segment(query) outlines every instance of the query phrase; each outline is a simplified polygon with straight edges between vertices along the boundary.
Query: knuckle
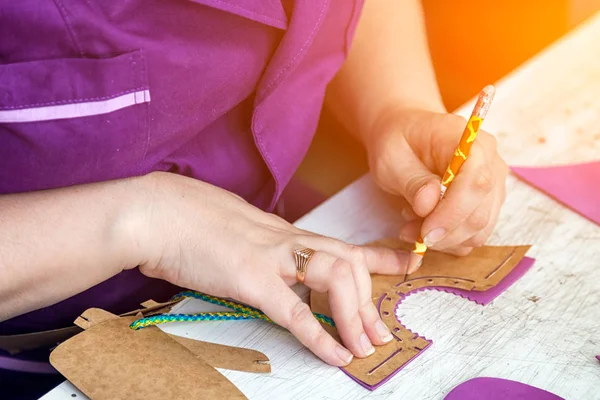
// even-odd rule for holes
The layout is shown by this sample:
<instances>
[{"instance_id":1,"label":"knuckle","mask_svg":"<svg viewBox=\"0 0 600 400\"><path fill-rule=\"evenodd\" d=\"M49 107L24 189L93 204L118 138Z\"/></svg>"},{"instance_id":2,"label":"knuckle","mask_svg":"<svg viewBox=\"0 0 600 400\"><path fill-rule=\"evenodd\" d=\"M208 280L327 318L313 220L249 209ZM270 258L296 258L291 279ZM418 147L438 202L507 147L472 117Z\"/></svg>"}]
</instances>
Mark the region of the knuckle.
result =
<instances>
[{"instance_id":1,"label":"knuckle","mask_svg":"<svg viewBox=\"0 0 600 400\"><path fill-rule=\"evenodd\" d=\"M495 184L495 180L493 172L490 167L486 166L482 166L477 172L473 180L473 188L477 190L482 192L487 193L491 192Z\"/></svg>"},{"instance_id":2,"label":"knuckle","mask_svg":"<svg viewBox=\"0 0 600 400\"><path fill-rule=\"evenodd\" d=\"M359 246L354 245L350 245L348 251L350 260L351 259L355 263L359 265L364 265L366 262L366 257L365 250Z\"/></svg>"},{"instance_id":3,"label":"knuckle","mask_svg":"<svg viewBox=\"0 0 600 400\"><path fill-rule=\"evenodd\" d=\"M403 192L405 197L412 206L418 193L421 188L427 183L422 176L414 176L408 179L407 179L404 185Z\"/></svg>"},{"instance_id":4,"label":"knuckle","mask_svg":"<svg viewBox=\"0 0 600 400\"><path fill-rule=\"evenodd\" d=\"M289 330L292 326L305 326L312 321L310 321L313 317L312 313L308 304L304 303L303 301L299 300L294 306L290 312L288 321L287 322L287 326L284 327Z\"/></svg>"},{"instance_id":5,"label":"knuckle","mask_svg":"<svg viewBox=\"0 0 600 400\"><path fill-rule=\"evenodd\" d=\"M486 132L481 132L484 134L480 136L485 140L482 141L485 145L489 149L490 153L497 153L498 143L496 136Z\"/></svg>"},{"instance_id":6,"label":"knuckle","mask_svg":"<svg viewBox=\"0 0 600 400\"><path fill-rule=\"evenodd\" d=\"M313 334L311 347L313 347L316 349L322 349L327 347L329 340L329 336L323 329L319 329Z\"/></svg>"},{"instance_id":7,"label":"knuckle","mask_svg":"<svg viewBox=\"0 0 600 400\"><path fill-rule=\"evenodd\" d=\"M468 219L467 223L470 228L476 231L480 231L486 228L489 222L489 216L487 213L481 212L474 212Z\"/></svg>"},{"instance_id":8,"label":"knuckle","mask_svg":"<svg viewBox=\"0 0 600 400\"><path fill-rule=\"evenodd\" d=\"M486 234L478 234L469 241L469 245L473 247L480 247L484 246L487 241L488 237Z\"/></svg>"},{"instance_id":9,"label":"knuckle","mask_svg":"<svg viewBox=\"0 0 600 400\"><path fill-rule=\"evenodd\" d=\"M375 321L377 318L379 313L378 313L377 309L370 298L366 299L365 299L359 307L359 313L364 316L364 318L371 321Z\"/></svg>"},{"instance_id":10,"label":"knuckle","mask_svg":"<svg viewBox=\"0 0 600 400\"><path fill-rule=\"evenodd\" d=\"M344 260L340 259L336 259L332 266L332 274L336 280L341 281L345 280L351 277L352 275L350 264Z\"/></svg>"}]
</instances>

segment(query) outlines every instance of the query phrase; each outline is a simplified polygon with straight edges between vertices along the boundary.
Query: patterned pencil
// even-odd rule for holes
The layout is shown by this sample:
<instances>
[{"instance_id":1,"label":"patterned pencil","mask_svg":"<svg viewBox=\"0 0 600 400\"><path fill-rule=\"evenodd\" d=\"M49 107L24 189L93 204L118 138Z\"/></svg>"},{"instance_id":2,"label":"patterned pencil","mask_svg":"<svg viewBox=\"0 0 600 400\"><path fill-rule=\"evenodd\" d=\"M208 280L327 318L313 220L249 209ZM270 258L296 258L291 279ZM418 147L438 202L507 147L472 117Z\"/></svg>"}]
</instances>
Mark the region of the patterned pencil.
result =
<instances>
[{"instance_id":1,"label":"patterned pencil","mask_svg":"<svg viewBox=\"0 0 600 400\"><path fill-rule=\"evenodd\" d=\"M462 136L442 179L441 188L440 201L444 198L445 194L468 157L472 146L477 136L480 127L487 114L495 93L495 88L488 84L480 93L476 102L473 110L464 130ZM416 266L419 266L427 249L422 237L419 237L411 254L408 271L412 271Z\"/></svg>"}]
</instances>

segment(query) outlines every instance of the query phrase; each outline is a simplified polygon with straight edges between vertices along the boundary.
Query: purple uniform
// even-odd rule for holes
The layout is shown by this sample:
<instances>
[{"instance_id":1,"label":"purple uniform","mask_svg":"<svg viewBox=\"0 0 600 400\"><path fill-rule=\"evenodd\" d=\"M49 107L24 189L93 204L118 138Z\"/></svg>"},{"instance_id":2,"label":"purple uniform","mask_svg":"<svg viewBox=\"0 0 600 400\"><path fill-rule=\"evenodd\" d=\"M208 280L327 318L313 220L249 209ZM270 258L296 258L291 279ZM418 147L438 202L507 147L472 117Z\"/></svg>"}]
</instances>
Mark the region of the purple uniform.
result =
<instances>
[{"instance_id":1,"label":"purple uniform","mask_svg":"<svg viewBox=\"0 0 600 400\"><path fill-rule=\"evenodd\" d=\"M362 0L130 0L110 1L88 0L0 0L0 194L25 192L142 175L154 171L169 171L202 180L236 193L263 210L272 210L309 146L319 118L326 87L345 60L362 5ZM60 303L0 323L0 336L66 327L85 309L95 305L119 314L150 298L163 300L179 290L168 283L147 278L134 268Z\"/></svg>"}]
</instances>

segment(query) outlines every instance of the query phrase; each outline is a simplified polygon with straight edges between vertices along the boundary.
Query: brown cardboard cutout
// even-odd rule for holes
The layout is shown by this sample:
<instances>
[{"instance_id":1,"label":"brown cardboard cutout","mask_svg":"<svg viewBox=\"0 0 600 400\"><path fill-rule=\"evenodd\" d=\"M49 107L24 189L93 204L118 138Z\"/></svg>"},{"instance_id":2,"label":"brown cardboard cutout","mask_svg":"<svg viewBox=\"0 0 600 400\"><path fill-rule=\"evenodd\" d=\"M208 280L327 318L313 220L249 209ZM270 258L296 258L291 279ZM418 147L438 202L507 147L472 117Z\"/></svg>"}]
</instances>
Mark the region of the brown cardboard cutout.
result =
<instances>
[{"instance_id":1,"label":"brown cardboard cutout","mask_svg":"<svg viewBox=\"0 0 600 400\"><path fill-rule=\"evenodd\" d=\"M91 324L88 329L59 345L50 355L50 363L79 389L92 399L162 400L167 398L182 399L186 398L201 399L225 398L230 399L242 399L246 398L233 384L201 358L154 326L134 331L128 327L137 317L115 317L108 313L93 309L85 312L82 317ZM95 317L101 320L97 325L91 322Z\"/></svg>"},{"instance_id":2,"label":"brown cardboard cutout","mask_svg":"<svg viewBox=\"0 0 600 400\"><path fill-rule=\"evenodd\" d=\"M179 343L213 367L246 372L265 373L271 372L270 361L268 357L259 351L200 341L170 334L163 332L171 338ZM81 316L76 319L75 324L83 329L87 329L94 325L101 323L108 320L118 318L117 316L101 309L92 308L85 311ZM142 304L144 306L154 307L153 301L151 300ZM142 317L139 314L136 318Z\"/></svg>"},{"instance_id":3,"label":"brown cardboard cutout","mask_svg":"<svg viewBox=\"0 0 600 400\"><path fill-rule=\"evenodd\" d=\"M235 347L196 340L173 335L169 335L171 339L176 341L201 358L213 367L246 372L263 373L271 373L271 367L269 358L261 352L255 350Z\"/></svg>"},{"instance_id":4,"label":"brown cardboard cutout","mask_svg":"<svg viewBox=\"0 0 600 400\"><path fill-rule=\"evenodd\" d=\"M390 329L394 337L393 341L381 346L377 346L374 354L366 358L355 358L343 370L362 385L370 389L376 388L423 351L432 342L415 334L402 325L395 317L396 306L409 292L424 288L441 287L482 292L494 287L514 269L524 256L530 246L487 246L473 250L467 257L458 257L429 250L423 260L423 264L419 270L410 275L391 276L372 274L372 300L378 308L382 319ZM311 291L311 307L314 312L331 316L327 294ZM394 239L386 239L373 244L396 249L411 250L407 245ZM339 341L336 329L324 324L322 325Z\"/></svg>"},{"instance_id":5,"label":"brown cardboard cutout","mask_svg":"<svg viewBox=\"0 0 600 400\"><path fill-rule=\"evenodd\" d=\"M17 354L23 351L39 349L40 348L48 348L56 345L81 332L81 328L76 326L24 334L0 336L0 349L8 352L11 354ZM158 303L152 300L142 303L143 308L128 312L119 316L126 316L135 315L141 312L145 317L168 312L173 305L183 300L182 298L176 300L163 303Z\"/></svg>"},{"instance_id":6,"label":"brown cardboard cutout","mask_svg":"<svg viewBox=\"0 0 600 400\"><path fill-rule=\"evenodd\" d=\"M168 334L170 337L186 347L213 367L246 372L261 373L271 373L270 359L260 351L205 342ZM116 318L116 316L103 310L95 309L90 309L84 313L85 318L79 317L75 322L76 326L49 331L18 335L0 336L0 349L7 351L12 354L27 350L52 346L64 341L88 328L94 323L98 323L104 320ZM122 314L119 316L133 316L140 313L145 317L170 311L171 307L183 299L161 303L149 300L141 304L143 308Z\"/></svg>"}]
</instances>

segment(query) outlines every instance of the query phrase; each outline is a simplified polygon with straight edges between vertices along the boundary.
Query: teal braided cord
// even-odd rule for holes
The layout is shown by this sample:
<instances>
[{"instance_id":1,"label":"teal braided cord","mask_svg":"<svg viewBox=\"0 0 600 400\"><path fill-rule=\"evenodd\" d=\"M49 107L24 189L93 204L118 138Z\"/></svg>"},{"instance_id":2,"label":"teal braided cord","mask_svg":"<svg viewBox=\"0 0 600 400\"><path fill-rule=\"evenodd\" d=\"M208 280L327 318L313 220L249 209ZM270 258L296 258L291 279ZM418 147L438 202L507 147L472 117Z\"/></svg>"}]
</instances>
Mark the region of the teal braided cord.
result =
<instances>
[{"instance_id":1,"label":"teal braided cord","mask_svg":"<svg viewBox=\"0 0 600 400\"><path fill-rule=\"evenodd\" d=\"M207 312L206 313L190 314L163 314L139 319L130 324L130 329L138 330L150 326L158 325L173 322L213 321L236 320L243 320L256 319L261 317L255 315L242 313L230 312L211 313Z\"/></svg>"},{"instance_id":2,"label":"teal braided cord","mask_svg":"<svg viewBox=\"0 0 600 400\"><path fill-rule=\"evenodd\" d=\"M200 292L194 291L184 291L174 296L171 300L175 300L179 298L194 298L198 299L214 304L219 305L242 312L255 312L259 313L264 314L262 311L256 308L228 300L205 294Z\"/></svg>"},{"instance_id":3,"label":"teal braided cord","mask_svg":"<svg viewBox=\"0 0 600 400\"><path fill-rule=\"evenodd\" d=\"M157 325L172 322L212 321L237 320L262 319L269 322L274 322L260 310L256 308L194 291L185 291L173 296L172 300L189 297L199 299L214 304L230 308L238 312L208 312L193 314L165 314L139 319L133 322L130 326L131 329L137 330L149 326ZM313 313L316 319L335 328L335 324L332 318L323 314Z\"/></svg>"}]
</instances>

